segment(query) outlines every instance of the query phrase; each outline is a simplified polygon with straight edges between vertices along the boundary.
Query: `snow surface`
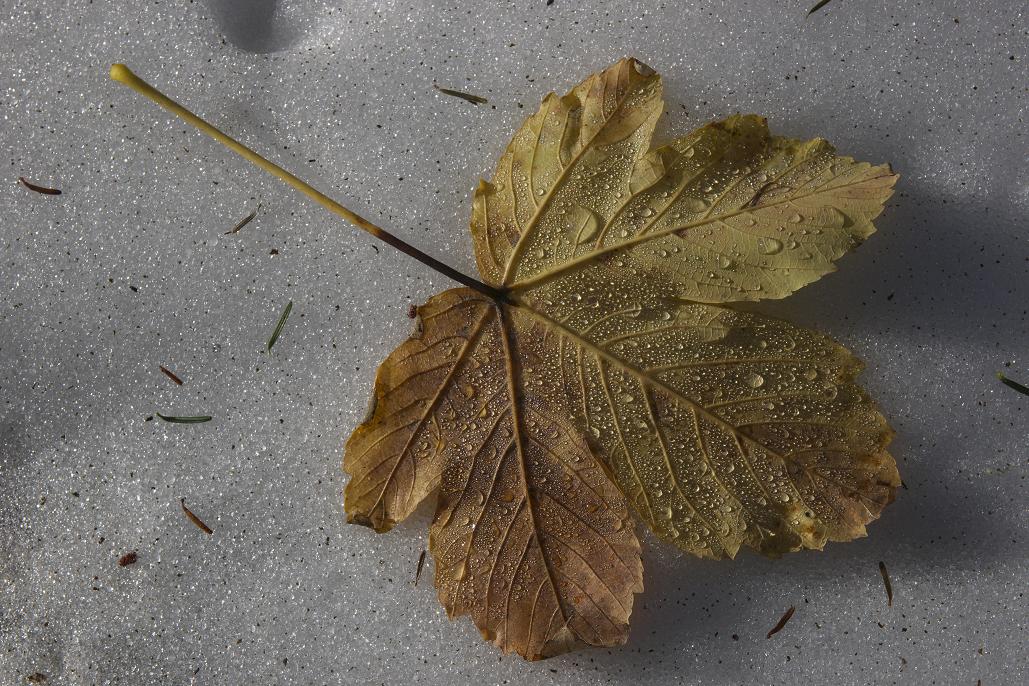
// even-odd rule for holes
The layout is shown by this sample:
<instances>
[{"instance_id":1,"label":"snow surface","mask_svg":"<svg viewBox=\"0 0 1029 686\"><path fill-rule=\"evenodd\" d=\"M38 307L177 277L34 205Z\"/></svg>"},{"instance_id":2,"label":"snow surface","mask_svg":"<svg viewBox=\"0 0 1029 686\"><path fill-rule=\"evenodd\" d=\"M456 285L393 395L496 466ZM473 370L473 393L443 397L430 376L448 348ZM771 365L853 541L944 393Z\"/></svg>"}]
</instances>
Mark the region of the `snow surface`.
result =
<instances>
[{"instance_id":1,"label":"snow surface","mask_svg":"<svg viewBox=\"0 0 1029 686\"><path fill-rule=\"evenodd\" d=\"M374 1L77 2L1 0L0 140L6 177L0 212L0 682L14 684L39 671L53 684L976 684L1026 684L1028 399L997 382L996 371L1029 381L1025 8L1024 2L836 0L809 18L811 0L706 2ZM363 415L375 367L410 330L405 310L451 283L353 229L108 78L108 64L119 61L368 217L461 269L474 269L467 227L473 185L490 171L513 130L549 90L562 90L628 53L664 73L668 113L658 133L665 138L735 111L759 111L780 134L827 137L849 155L893 163L903 179L874 236L830 276L787 300L758 308L830 332L868 361L863 380L899 432L893 447L907 486L864 540L770 562L745 552L735 562L701 562L645 537L646 591L637 599L629 645L528 664L483 642L469 620L448 621L431 588L431 559L418 589L413 587L414 567L426 540L427 510L386 536L343 523L342 442ZM155 413L215 416L211 423L179 426L146 419ZM288 300L294 310L271 356L261 351ZM433 82L489 98L478 107L435 91ZM38 196L15 183L18 176L63 189L62 196ZM180 498L215 530L207 537L182 516ZM764 636L790 604L798 608L790 624L770 641ZM877 566L888 565L896 598L889 609ZM237 235L222 235L260 203L258 217ZM180 388L158 371L161 364L186 380ZM133 549L139 562L119 568L117 559Z\"/></svg>"}]
</instances>

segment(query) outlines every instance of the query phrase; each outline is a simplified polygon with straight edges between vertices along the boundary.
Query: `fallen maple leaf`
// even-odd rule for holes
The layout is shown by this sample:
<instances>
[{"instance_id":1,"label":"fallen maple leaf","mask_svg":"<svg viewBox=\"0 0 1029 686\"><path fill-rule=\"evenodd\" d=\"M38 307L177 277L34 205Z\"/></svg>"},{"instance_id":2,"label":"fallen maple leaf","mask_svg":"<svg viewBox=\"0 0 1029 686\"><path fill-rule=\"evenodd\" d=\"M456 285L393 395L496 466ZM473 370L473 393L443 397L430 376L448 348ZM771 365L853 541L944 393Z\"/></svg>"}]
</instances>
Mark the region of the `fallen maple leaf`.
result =
<instances>
[{"instance_id":1,"label":"fallen maple leaf","mask_svg":"<svg viewBox=\"0 0 1029 686\"><path fill-rule=\"evenodd\" d=\"M855 380L862 364L844 348L820 334L724 304L785 296L834 269L833 262L869 235L897 177L887 166L873 166L840 156L822 139L804 142L771 136L760 116L735 116L650 151L650 138L663 107L657 74L628 58L590 77L562 98L552 94L515 134L491 182L481 182L475 194L472 231L482 282L452 270L359 217L166 99L126 70L111 73L362 228L469 286L442 292L417 309L417 331L379 367L371 412L347 442L345 507L350 520L386 532L436 491L439 501L429 540L440 599L451 616L469 614L486 639L532 660L585 645L608 646L625 643L634 594L642 589L640 550L629 508L661 537L699 556L732 557L744 543L769 556L860 536L892 499L900 479L887 447L893 431Z\"/></svg>"},{"instance_id":2,"label":"fallen maple leaf","mask_svg":"<svg viewBox=\"0 0 1029 686\"><path fill-rule=\"evenodd\" d=\"M550 95L515 135L491 183L481 182L475 196L472 229L480 273L507 295L498 302L468 289L447 290L419 309L419 329L378 370L374 411L348 441L343 469L352 475L345 497L351 520L386 532L438 488L440 495L430 540L441 601L451 615L470 614L485 637L530 659L552 655L581 643L606 646L625 642L633 592L641 590L638 547L621 493L658 535L700 556L732 557L744 542L769 555L861 536L900 485L894 462L885 449L892 431L854 380L861 363L829 338L782 322L713 304L784 296L833 269L832 261L869 235L896 178L888 167L875 167L838 156L826 141L802 142L770 136L763 118L736 115L648 153L651 133L663 107L658 76L634 60L623 60L562 96ZM604 467L622 493L611 488Z\"/></svg>"}]
</instances>

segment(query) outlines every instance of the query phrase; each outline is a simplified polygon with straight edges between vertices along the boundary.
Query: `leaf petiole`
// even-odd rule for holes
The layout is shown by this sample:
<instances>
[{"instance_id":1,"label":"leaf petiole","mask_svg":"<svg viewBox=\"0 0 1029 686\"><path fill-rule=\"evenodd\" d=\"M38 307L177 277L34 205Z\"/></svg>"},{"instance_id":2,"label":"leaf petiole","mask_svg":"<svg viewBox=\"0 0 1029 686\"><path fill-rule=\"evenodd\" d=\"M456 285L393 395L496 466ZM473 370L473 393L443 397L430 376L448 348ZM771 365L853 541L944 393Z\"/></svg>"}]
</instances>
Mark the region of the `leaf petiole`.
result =
<instances>
[{"instance_id":1,"label":"leaf petiole","mask_svg":"<svg viewBox=\"0 0 1029 686\"><path fill-rule=\"evenodd\" d=\"M997 372L997 377L1002 383L1016 391L1025 395L1029 396L1029 387L1026 386L1007 377L1002 372Z\"/></svg>"},{"instance_id":2,"label":"leaf petiole","mask_svg":"<svg viewBox=\"0 0 1029 686\"><path fill-rule=\"evenodd\" d=\"M113 64L110 70L110 77L140 93L255 165L268 172L359 228L421 262L436 271L497 301L507 301L507 291L479 281L441 262L367 220L316 189L296 176L237 141L162 93L135 74L125 64Z\"/></svg>"}]
</instances>

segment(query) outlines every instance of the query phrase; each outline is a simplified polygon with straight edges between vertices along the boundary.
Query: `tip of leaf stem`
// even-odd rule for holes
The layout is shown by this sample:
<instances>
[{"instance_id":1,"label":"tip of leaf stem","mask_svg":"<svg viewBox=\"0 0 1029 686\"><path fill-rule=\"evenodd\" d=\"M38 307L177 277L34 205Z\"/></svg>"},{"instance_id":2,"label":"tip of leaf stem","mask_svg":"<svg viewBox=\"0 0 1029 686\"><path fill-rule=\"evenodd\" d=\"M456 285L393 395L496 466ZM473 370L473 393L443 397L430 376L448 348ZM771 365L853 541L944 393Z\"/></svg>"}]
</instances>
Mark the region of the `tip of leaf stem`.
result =
<instances>
[{"instance_id":1,"label":"tip of leaf stem","mask_svg":"<svg viewBox=\"0 0 1029 686\"><path fill-rule=\"evenodd\" d=\"M137 75L123 63L114 63L110 69L110 78L129 87L138 92L154 99L155 96L151 93L154 89L141 78Z\"/></svg>"},{"instance_id":2,"label":"tip of leaf stem","mask_svg":"<svg viewBox=\"0 0 1029 686\"><path fill-rule=\"evenodd\" d=\"M119 63L111 64L110 73L110 78L113 80L126 83L136 76L125 64Z\"/></svg>"}]
</instances>

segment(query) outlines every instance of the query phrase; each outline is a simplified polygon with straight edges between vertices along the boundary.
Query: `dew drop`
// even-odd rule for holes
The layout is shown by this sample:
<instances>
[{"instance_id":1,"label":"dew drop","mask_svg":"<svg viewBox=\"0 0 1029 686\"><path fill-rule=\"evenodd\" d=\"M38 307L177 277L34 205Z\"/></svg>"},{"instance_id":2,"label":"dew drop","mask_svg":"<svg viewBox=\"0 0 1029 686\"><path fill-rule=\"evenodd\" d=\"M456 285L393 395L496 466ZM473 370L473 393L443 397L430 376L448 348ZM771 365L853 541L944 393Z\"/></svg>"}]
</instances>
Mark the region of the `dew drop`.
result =
<instances>
[{"instance_id":1,"label":"dew drop","mask_svg":"<svg viewBox=\"0 0 1029 686\"><path fill-rule=\"evenodd\" d=\"M837 208L829 205L826 209L829 221L827 222L830 226L846 228L853 225L854 222L847 215Z\"/></svg>"},{"instance_id":2,"label":"dew drop","mask_svg":"<svg viewBox=\"0 0 1029 686\"><path fill-rule=\"evenodd\" d=\"M576 206L573 210L574 216L571 221L572 227L579 226L574 240L576 244L580 245L594 239L601 229L601 223L596 213L589 209L581 206Z\"/></svg>"},{"instance_id":3,"label":"dew drop","mask_svg":"<svg viewBox=\"0 0 1029 686\"><path fill-rule=\"evenodd\" d=\"M705 200L699 198L689 197L683 200L682 204L685 209L690 212L700 212L707 208L708 204Z\"/></svg>"},{"instance_id":4,"label":"dew drop","mask_svg":"<svg viewBox=\"0 0 1029 686\"><path fill-rule=\"evenodd\" d=\"M756 389L760 387L764 384L765 380L763 376L757 373L750 373L746 379L747 384L751 387Z\"/></svg>"},{"instance_id":5,"label":"dew drop","mask_svg":"<svg viewBox=\"0 0 1029 686\"><path fill-rule=\"evenodd\" d=\"M763 237L759 241L758 246L760 253L767 255L778 254L783 248L783 243L775 238Z\"/></svg>"}]
</instances>

